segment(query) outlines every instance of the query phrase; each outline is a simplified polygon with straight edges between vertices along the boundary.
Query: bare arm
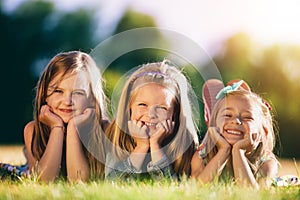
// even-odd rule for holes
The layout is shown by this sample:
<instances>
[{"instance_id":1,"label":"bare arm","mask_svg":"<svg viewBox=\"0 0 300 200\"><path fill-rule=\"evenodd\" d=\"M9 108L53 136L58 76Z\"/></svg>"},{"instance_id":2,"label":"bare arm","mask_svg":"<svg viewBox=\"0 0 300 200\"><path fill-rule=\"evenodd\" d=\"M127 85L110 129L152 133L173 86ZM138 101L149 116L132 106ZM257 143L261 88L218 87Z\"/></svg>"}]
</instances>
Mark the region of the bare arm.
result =
<instances>
[{"instance_id":1,"label":"bare arm","mask_svg":"<svg viewBox=\"0 0 300 200\"><path fill-rule=\"evenodd\" d=\"M130 134L134 139L136 143L136 147L135 148L131 153L129 157L131 163L134 167L135 169L140 170L142 167L144 160L149 149L149 141L147 133L147 127L144 125L139 121L134 120L128 122L128 126L130 133Z\"/></svg>"},{"instance_id":2,"label":"bare arm","mask_svg":"<svg viewBox=\"0 0 300 200\"><path fill-rule=\"evenodd\" d=\"M28 165L30 170L34 169L34 167L37 161L32 154L31 146L33 137L34 125L34 121L31 121L25 126L24 131L24 138L26 150L27 159Z\"/></svg>"},{"instance_id":3,"label":"bare arm","mask_svg":"<svg viewBox=\"0 0 300 200\"><path fill-rule=\"evenodd\" d=\"M243 185L250 185L256 188L259 188L259 186L251 169L248 163L247 159L245 155L246 151L242 149L241 149L234 145L232 151L232 161L235 179L237 182Z\"/></svg>"},{"instance_id":4,"label":"bare arm","mask_svg":"<svg viewBox=\"0 0 300 200\"><path fill-rule=\"evenodd\" d=\"M51 131L47 145L44 153L41 159L37 163L37 159L32 155L31 147L34 128L34 122L29 122L26 126L24 130L24 137L25 143L28 159L29 169L32 170L37 169L37 172L40 176L40 180L47 182L55 180L55 178L59 175L60 169L62 152L64 131L63 133L62 128L53 128ZM37 168L35 167L36 165L37 164Z\"/></svg>"},{"instance_id":5,"label":"bare arm","mask_svg":"<svg viewBox=\"0 0 300 200\"><path fill-rule=\"evenodd\" d=\"M157 131L151 135L150 136L150 146L152 163L155 163L161 160L165 155L165 154L161 148L161 145L162 141L170 135L173 134L173 130L175 123L170 120L165 120L165 121L158 123L156 127Z\"/></svg>"},{"instance_id":6,"label":"bare arm","mask_svg":"<svg viewBox=\"0 0 300 200\"><path fill-rule=\"evenodd\" d=\"M215 177L220 175L226 164L230 153L230 149L220 149L215 156L209 161L205 167L203 159L199 156L198 152L195 152L191 162L192 170L191 176L201 181L201 183L206 184L204 183L212 182Z\"/></svg>"},{"instance_id":7,"label":"bare arm","mask_svg":"<svg viewBox=\"0 0 300 200\"><path fill-rule=\"evenodd\" d=\"M84 152L80 136L87 138L90 138L90 134L98 134L96 133L92 133L94 125L95 113L95 109L87 108L83 114L76 116L72 119L70 121L68 125L67 132L67 152L66 150L67 158L67 167L68 179L71 181L77 181L79 180L84 181L88 181L90 174L90 168L87 157ZM100 143L96 145L101 145ZM100 126L100 124L97 125ZM89 141L86 142L89 143Z\"/></svg>"},{"instance_id":8,"label":"bare arm","mask_svg":"<svg viewBox=\"0 0 300 200\"><path fill-rule=\"evenodd\" d=\"M258 133L255 132L245 133L244 139L239 141L233 145L232 154L233 165L234 175L237 182L241 184L254 186L252 187L257 188L259 188L259 184L257 181L255 176L252 171L245 154L248 152L254 151L257 147L260 141L260 137L258 137ZM277 171L277 167L273 164L277 164L271 161L269 162L264 163L261 167L261 175L262 175L269 178L267 178L266 186L269 186L270 179L273 174L274 176Z\"/></svg>"},{"instance_id":9,"label":"bare arm","mask_svg":"<svg viewBox=\"0 0 300 200\"><path fill-rule=\"evenodd\" d=\"M68 127L67 134L66 155L66 163L68 180L71 181L76 181L80 180L82 181L86 181L89 179L90 171L88 162L83 150L81 141L76 130L69 128Z\"/></svg>"},{"instance_id":10,"label":"bare arm","mask_svg":"<svg viewBox=\"0 0 300 200\"><path fill-rule=\"evenodd\" d=\"M192 173L191 176L199 180L204 184L212 181L215 177L220 175L226 164L230 154L231 148L230 144L228 144L226 140L218 133L216 128L212 127L210 127L207 133L212 140L213 141L215 141L218 151L216 155L208 162L206 166L205 167L203 159L199 156L199 152L197 151L194 155L191 162L192 169Z\"/></svg>"},{"instance_id":11,"label":"bare arm","mask_svg":"<svg viewBox=\"0 0 300 200\"><path fill-rule=\"evenodd\" d=\"M270 159L262 163L261 168L260 166L259 173L260 173L262 177L258 180L259 186L268 188L271 186L272 182L272 178L276 177L278 172L278 161L274 159Z\"/></svg>"}]
</instances>

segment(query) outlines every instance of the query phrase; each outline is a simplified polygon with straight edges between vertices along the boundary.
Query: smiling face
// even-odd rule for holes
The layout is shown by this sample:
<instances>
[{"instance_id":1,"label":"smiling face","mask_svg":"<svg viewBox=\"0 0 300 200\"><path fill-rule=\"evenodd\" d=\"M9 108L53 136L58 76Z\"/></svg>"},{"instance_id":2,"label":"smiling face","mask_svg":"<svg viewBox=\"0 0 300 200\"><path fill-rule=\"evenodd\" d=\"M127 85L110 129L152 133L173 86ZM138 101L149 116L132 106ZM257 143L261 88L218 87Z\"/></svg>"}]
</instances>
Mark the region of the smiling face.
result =
<instances>
[{"instance_id":1,"label":"smiling face","mask_svg":"<svg viewBox=\"0 0 300 200\"><path fill-rule=\"evenodd\" d=\"M136 93L132 97L130 106L131 112L131 120L135 120L140 121L144 124L151 130L155 130L156 123L163 121L167 119L172 119L173 114L174 110L174 94L169 90L165 87L156 83L148 83L144 85L137 89Z\"/></svg>"},{"instance_id":2,"label":"smiling face","mask_svg":"<svg viewBox=\"0 0 300 200\"><path fill-rule=\"evenodd\" d=\"M67 74L59 83L60 77L61 79L61 74L55 77L50 83L47 92L47 96L46 100L47 104L52 110L52 112L61 117L64 123L68 123L71 118L78 115L82 114L86 108L90 106L90 101L88 97L89 95L89 83L86 76L85 72L81 71L70 75Z\"/></svg>"},{"instance_id":3,"label":"smiling face","mask_svg":"<svg viewBox=\"0 0 300 200\"><path fill-rule=\"evenodd\" d=\"M252 103L250 98L244 95L228 95L222 104L217 115L216 122L217 127L220 129L220 132L228 142L232 145L238 141L244 139L245 134L249 134L252 139L257 140L259 132L261 123L259 123L260 119L260 112L259 107Z\"/></svg>"}]
</instances>

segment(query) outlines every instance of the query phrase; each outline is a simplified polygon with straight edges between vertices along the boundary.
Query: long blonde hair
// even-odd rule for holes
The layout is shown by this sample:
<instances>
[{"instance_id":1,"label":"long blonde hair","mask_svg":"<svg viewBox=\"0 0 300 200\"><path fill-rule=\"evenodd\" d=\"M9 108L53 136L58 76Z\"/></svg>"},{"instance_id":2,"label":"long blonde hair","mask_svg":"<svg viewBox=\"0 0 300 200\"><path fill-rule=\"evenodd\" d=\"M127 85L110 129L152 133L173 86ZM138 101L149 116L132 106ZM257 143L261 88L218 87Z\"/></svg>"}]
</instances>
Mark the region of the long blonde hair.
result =
<instances>
[{"instance_id":1,"label":"long blonde hair","mask_svg":"<svg viewBox=\"0 0 300 200\"><path fill-rule=\"evenodd\" d=\"M217 101L212 112L212 114L209 126L212 127L217 127L216 120L217 122L217 117L222 106L226 102L226 97L235 95L239 95L246 96L250 99L252 103L257 105L258 108L260 108L261 117L260 119L261 125L259 133L261 135L262 141L258 144L257 148L248 154L246 156L251 167L253 172L256 173L259 169L260 160L264 153L272 153L275 146L276 139L275 126L273 113L271 112L270 108L266 102L257 94L253 92L244 90L236 90L225 95L225 97ZM207 155L206 157L208 162L215 156L218 150L214 142L212 142L211 138L206 134L202 142L205 146L206 151ZM267 134L264 134L266 130Z\"/></svg>"},{"instance_id":2,"label":"long blonde hair","mask_svg":"<svg viewBox=\"0 0 300 200\"><path fill-rule=\"evenodd\" d=\"M198 139L195 122L192 116L191 103L188 96L189 85L186 78L176 67L169 64L166 59L162 62L145 64L141 66L129 77L124 86L121 94L115 119L108 128L106 132L113 145L112 151L117 158L124 159L133 151L136 145L129 133L127 124L130 119L130 103L131 99L138 87L139 87L143 84L154 82L160 84L169 89L175 94L175 102L173 120L175 121L174 134L169 138L165 139L165 143L166 153L168 157L173 163L174 170L178 175L188 174L190 167L190 162L193 154L198 143Z\"/></svg>"},{"instance_id":3,"label":"long blonde hair","mask_svg":"<svg viewBox=\"0 0 300 200\"><path fill-rule=\"evenodd\" d=\"M102 80L100 72L95 62L88 54L78 51L72 51L60 53L53 57L45 69L40 78L37 85L34 109L34 131L31 149L34 157L38 160L41 158L46 148L48 141L50 132L50 128L44 124L40 122L39 118L41 107L46 104L47 92L50 82L61 73L62 75L58 82L62 81L67 75L80 71L84 71L88 78L90 86L91 97L92 97L95 103L95 113L94 126L90 135L88 149L99 152L102 159L104 159L105 152L102 144L103 136L103 119L105 119L107 114L107 109L106 98L102 86ZM85 151L88 158L92 174L96 174L101 177L104 177L104 165L100 162L85 148Z\"/></svg>"}]
</instances>

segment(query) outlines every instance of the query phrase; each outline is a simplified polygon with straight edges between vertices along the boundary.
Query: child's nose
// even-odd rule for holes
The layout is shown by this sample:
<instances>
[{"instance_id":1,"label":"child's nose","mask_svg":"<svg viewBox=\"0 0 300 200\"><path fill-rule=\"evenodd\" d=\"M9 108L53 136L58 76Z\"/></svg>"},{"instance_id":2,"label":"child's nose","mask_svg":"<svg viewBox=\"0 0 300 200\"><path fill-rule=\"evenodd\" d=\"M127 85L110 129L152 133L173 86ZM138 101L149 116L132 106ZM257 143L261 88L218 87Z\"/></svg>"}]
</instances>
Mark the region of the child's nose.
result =
<instances>
[{"instance_id":1,"label":"child's nose","mask_svg":"<svg viewBox=\"0 0 300 200\"><path fill-rule=\"evenodd\" d=\"M65 94L64 97L63 102L67 105L72 105L73 103L72 94Z\"/></svg>"},{"instance_id":2,"label":"child's nose","mask_svg":"<svg viewBox=\"0 0 300 200\"><path fill-rule=\"evenodd\" d=\"M232 122L240 125L241 123L242 125L242 121L240 116L236 116L235 118L234 116Z\"/></svg>"},{"instance_id":3,"label":"child's nose","mask_svg":"<svg viewBox=\"0 0 300 200\"><path fill-rule=\"evenodd\" d=\"M151 106L148 111L148 116L149 114L150 118L153 118L157 116L156 106Z\"/></svg>"}]
</instances>

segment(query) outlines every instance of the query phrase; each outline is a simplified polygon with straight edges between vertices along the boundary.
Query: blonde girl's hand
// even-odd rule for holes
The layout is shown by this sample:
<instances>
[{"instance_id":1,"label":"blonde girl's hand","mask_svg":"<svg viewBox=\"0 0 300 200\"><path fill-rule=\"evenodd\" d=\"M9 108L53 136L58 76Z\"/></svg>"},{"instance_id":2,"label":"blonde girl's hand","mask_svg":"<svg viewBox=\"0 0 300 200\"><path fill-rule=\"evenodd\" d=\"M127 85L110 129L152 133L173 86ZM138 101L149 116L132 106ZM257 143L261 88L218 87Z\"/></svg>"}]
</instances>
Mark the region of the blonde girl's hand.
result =
<instances>
[{"instance_id":1,"label":"blonde girl's hand","mask_svg":"<svg viewBox=\"0 0 300 200\"><path fill-rule=\"evenodd\" d=\"M226 150L231 149L231 146L226 140L220 133L219 128L215 127L209 127L207 133L211 139L213 143L213 145L210 146L212 146L216 145L218 149L219 150L224 149Z\"/></svg>"},{"instance_id":2,"label":"blonde girl's hand","mask_svg":"<svg viewBox=\"0 0 300 200\"><path fill-rule=\"evenodd\" d=\"M75 116L71 119L70 120L68 124L67 131L68 132L72 130L74 131L79 130L77 131L81 134L84 134L89 133L90 129L91 131L93 127L94 118L96 117L95 114L95 109L91 108L86 108L82 114Z\"/></svg>"},{"instance_id":3,"label":"blonde girl's hand","mask_svg":"<svg viewBox=\"0 0 300 200\"><path fill-rule=\"evenodd\" d=\"M171 119L167 119L167 120L162 121L158 123L157 123L156 127L156 131L151 132L150 135L150 141L151 145L153 143L160 145L164 139L168 137L172 134L174 130L175 122L170 120Z\"/></svg>"},{"instance_id":4,"label":"blonde girl's hand","mask_svg":"<svg viewBox=\"0 0 300 200\"><path fill-rule=\"evenodd\" d=\"M132 121L128 121L128 127L129 133L133 138L136 143L137 147L149 147L149 137L148 133L149 131L147 126L140 121L134 120L130 120Z\"/></svg>"},{"instance_id":5,"label":"blonde girl's hand","mask_svg":"<svg viewBox=\"0 0 300 200\"><path fill-rule=\"evenodd\" d=\"M52 111L51 107L47 105L43 105L41 108L39 116L39 120L46 125L50 127L58 126L62 126L63 128L63 121L59 116L52 112Z\"/></svg>"},{"instance_id":6,"label":"blonde girl's hand","mask_svg":"<svg viewBox=\"0 0 300 200\"><path fill-rule=\"evenodd\" d=\"M234 147L240 149L245 150L245 152L250 152L254 150L258 145L260 141L260 138L258 133L253 133L245 132L244 137L243 139L234 144Z\"/></svg>"}]
</instances>

